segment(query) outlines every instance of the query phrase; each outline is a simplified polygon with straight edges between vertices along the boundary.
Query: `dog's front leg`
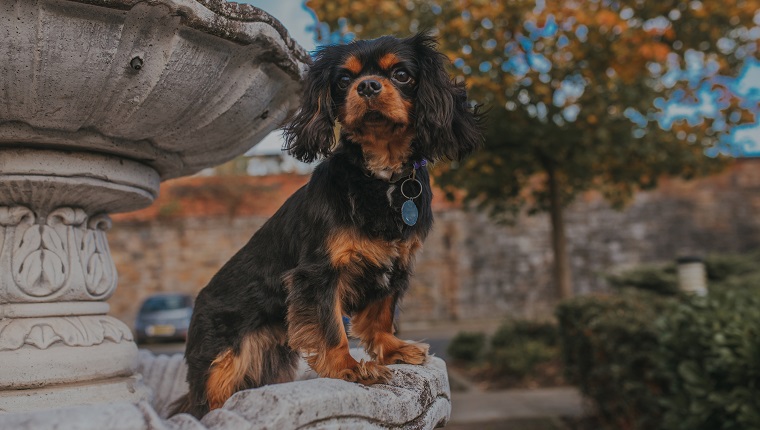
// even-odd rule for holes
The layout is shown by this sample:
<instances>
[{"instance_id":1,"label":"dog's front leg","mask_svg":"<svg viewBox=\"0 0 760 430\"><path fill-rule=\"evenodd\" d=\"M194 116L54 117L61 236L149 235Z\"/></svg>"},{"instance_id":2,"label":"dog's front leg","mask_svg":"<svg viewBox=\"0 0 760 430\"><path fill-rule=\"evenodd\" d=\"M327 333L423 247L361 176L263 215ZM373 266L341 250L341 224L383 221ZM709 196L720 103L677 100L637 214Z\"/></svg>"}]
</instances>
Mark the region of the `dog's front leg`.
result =
<instances>
[{"instance_id":1,"label":"dog's front leg","mask_svg":"<svg viewBox=\"0 0 760 430\"><path fill-rule=\"evenodd\" d=\"M348 340L342 322L342 306L340 280L340 273L331 269L316 271L312 268L304 270L296 270L287 276L285 281L288 289L288 342L290 347L302 353L313 370L323 377L337 378L369 385L386 382L392 377L392 373L386 366L370 361L357 361L350 355Z\"/></svg>"},{"instance_id":2,"label":"dog's front leg","mask_svg":"<svg viewBox=\"0 0 760 430\"><path fill-rule=\"evenodd\" d=\"M358 336L366 349L379 363L386 364L406 363L419 365L426 361L429 347L427 344L406 342L397 338L393 333L394 297L390 296L370 304L354 316L351 321L352 334Z\"/></svg>"}]
</instances>

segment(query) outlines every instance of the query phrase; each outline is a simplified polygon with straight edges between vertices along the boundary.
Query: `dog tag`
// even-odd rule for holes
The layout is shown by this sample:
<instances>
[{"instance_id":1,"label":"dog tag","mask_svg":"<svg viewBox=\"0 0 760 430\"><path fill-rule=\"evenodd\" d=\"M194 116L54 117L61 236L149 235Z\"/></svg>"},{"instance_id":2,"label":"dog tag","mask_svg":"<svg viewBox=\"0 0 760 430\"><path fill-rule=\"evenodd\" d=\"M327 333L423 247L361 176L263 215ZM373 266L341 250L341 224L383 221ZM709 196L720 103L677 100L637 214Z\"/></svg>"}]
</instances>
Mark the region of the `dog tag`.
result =
<instances>
[{"instance_id":1,"label":"dog tag","mask_svg":"<svg viewBox=\"0 0 760 430\"><path fill-rule=\"evenodd\" d=\"M422 191L422 185L419 180L416 179L416 171L420 166L415 162L415 169L410 177L401 183L399 189L403 197L407 199L402 205L401 210L403 222L409 226L414 226L418 220L419 213L418 209L413 200L421 195ZM413 195L408 195L405 190L404 186L410 182L417 185L417 193ZM426 160L422 160L426 163Z\"/></svg>"},{"instance_id":2,"label":"dog tag","mask_svg":"<svg viewBox=\"0 0 760 430\"><path fill-rule=\"evenodd\" d=\"M404 223L410 226L414 226L418 219L418 210L414 202L410 199L403 203L401 210Z\"/></svg>"}]
</instances>

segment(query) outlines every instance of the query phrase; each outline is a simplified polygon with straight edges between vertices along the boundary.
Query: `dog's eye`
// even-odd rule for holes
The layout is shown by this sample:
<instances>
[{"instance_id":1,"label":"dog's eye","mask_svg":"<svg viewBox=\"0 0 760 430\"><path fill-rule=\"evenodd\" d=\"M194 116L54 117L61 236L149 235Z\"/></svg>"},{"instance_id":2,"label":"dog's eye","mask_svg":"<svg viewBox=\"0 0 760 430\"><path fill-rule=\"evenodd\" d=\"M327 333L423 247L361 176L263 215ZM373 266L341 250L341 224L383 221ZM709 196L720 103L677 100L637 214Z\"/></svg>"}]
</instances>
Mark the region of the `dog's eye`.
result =
<instances>
[{"instance_id":1,"label":"dog's eye","mask_svg":"<svg viewBox=\"0 0 760 430\"><path fill-rule=\"evenodd\" d=\"M407 71L402 69L397 69L399 70L394 71L392 77L392 79L402 84L408 83L411 79L411 77Z\"/></svg>"},{"instance_id":2,"label":"dog's eye","mask_svg":"<svg viewBox=\"0 0 760 430\"><path fill-rule=\"evenodd\" d=\"M337 84L339 88L344 89L346 89L350 83L351 80L349 76L345 75L342 75L338 77L338 79Z\"/></svg>"}]
</instances>

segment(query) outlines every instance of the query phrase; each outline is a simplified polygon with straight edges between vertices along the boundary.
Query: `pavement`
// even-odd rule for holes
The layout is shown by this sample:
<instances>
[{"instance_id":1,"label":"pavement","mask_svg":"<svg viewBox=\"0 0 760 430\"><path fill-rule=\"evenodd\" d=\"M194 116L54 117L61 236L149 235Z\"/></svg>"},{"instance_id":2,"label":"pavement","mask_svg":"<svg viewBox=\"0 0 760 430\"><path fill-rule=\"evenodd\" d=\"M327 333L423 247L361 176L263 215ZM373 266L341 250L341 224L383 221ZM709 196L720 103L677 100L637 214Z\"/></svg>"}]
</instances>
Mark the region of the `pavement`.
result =
<instances>
[{"instance_id":1,"label":"pavement","mask_svg":"<svg viewBox=\"0 0 760 430\"><path fill-rule=\"evenodd\" d=\"M452 391L452 411L450 420L446 427L447 430L564 430L568 428L561 418L580 418L588 413L580 393L575 387L555 387L551 388L492 390L486 391L449 367L449 378ZM452 338L459 332L483 332L491 336L503 321L499 320L470 321L466 324L452 323L446 325L424 326L403 325L399 338L423 341L430 344L430 352L446 360L446 349Z\"/></svg>"},{"instance_id":2,"label":"pavement","mask_svg":"<svg viewBox=\"0 0 760 430\"><path fill-rule=\"evenodd\" d=\"M449 376L452 389L452 414L446 430L564 430L568 428L561 418L580 418L587 413L582 397L575 387L564 387L529 389L512 389L493 391L484 391L460 374L450 370ZM480 331L491 334L498 326L499 321L483 321L464 326L456 324L445 326L420 326L406 325L401 328L399 338L424 342L430 344L430 353L446 360L446 348L455 334L461 331ZM156 354L168 354L184 352L184 344L179 343L140 345Z\"/></svg>"},{"instance_id":3,"label":"pavement","mask_svg":"<svg viewBox=\"0 0 760 430\"><path fill-rule=\"evenodd\" d=\"M452 392L452 412L450 421L446 428L458 430L473 429L500 429L517 430L540 429L564 429L562 417L579 418L585 415L582 397L575 387L556 387L554 388L526 389L514 389L495 391L470 390L465 392Z\"/></svg>"}]
</instances>

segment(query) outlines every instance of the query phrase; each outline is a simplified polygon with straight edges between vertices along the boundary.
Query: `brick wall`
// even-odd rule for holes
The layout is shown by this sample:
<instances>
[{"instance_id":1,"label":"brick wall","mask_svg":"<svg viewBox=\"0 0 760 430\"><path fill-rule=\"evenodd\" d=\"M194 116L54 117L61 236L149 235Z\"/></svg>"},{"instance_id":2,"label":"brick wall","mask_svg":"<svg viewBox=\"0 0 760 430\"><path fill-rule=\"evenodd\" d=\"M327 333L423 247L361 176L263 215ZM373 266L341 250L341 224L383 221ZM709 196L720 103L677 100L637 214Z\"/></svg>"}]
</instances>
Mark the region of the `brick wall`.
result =
<instances>
[{"instance_id":1,"label":"brick wall","mask_svg":"<svg viewBox=\"0 0 760 430\"><path fill-rule=\"evenodd\" d=\"M582 294L607 290L604 274L645 262L667 261L683 254L705 254L711 252L738 252L760 247L760 160L744 160L724 174L691 182L666 179L656 191L639 193L624 211L614 211L596 194L588 193L573 204L566 213L569 248L575 291ZM471 320L507 316L544 318L550 315L556 300L551 278L552 258L548 215L523 217L513 226L496 225L482 214L466 212L439 201L436 205L436 225L417 260L416 273L404 303L402 321ZM136 214L117 216L108 238L119 273L119 287L110 301L113 314L131 324L140 301L152 293L160 291L185 291L196 294L221 265L240 248L266 219L266 211L273 211L303 180L278 189L277 198L265 197L270 204L265 209L248 211L236 202L237 211L209 214L193 210L161 218L162 208L177 205L164 197L150 209L155 216ZM193 178L195 186L202 187L204 179Z\"/></svg>"}]
</instances>

